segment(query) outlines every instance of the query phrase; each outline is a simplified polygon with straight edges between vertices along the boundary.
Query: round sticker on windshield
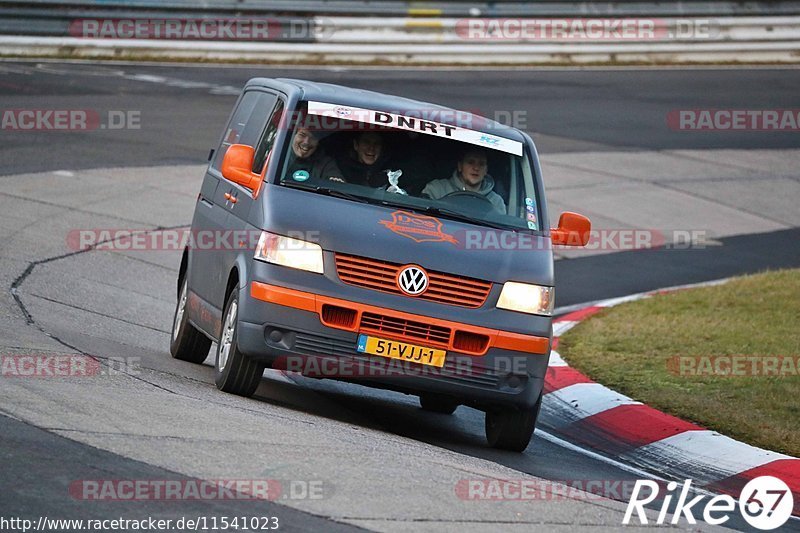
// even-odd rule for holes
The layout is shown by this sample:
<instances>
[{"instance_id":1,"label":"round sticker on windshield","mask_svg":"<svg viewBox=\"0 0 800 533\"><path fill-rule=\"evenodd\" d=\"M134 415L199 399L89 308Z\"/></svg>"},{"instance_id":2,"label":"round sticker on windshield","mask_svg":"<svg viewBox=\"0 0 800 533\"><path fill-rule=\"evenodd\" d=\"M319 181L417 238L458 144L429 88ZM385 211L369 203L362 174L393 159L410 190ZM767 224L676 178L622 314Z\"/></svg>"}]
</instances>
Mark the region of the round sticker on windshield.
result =
<instances>
[{"instance_id":1,"label":"round sticker on windshield","mask_svg":"<svg viewBox=\"0 0 800 533\"><path fill-rule=\"evenodd\" d=\"M529 229L534 230L536 230L536 223L531 221L528 221L527 224Z\"/></svg>"},{"instance_id":2,"label":"round sticker on windshield","mask_svg":"<svg viewBox=\"0 0 800 533\"><path fill-rule=\"evenodd\" d=\"M536 222L536 218L534 214L532 213L528 213L527 216L527 220L529 221Z\"/></svg>"},{"instance_id":3,"label":"round sticker on windshield","mask_svg":"<svg viewBox=\"0 0 800 533\"><path fill-rule=\"evenodd\" d=\"M526 206L532 206L534 205L533 200L532 198L526 198L525 200Z\"/></svg>"},{"instance_id":4,"label":"round sticker on windshield","mask_svg":"<svg viewBox=\"0 0 800 533\"><path fill-rule=\"evenodd\" d=\"M298 170L293 173L292 178L296 181L303 182L309 179L310 175L308 171L302 170Z\"/></svg>"},{"instance_id":5,"label":"round sticker on windshield","mask_svg":"<svg viewBox=\"0 0 800 533\"><path fill-rule=\"evenodd\" d=\"M527 205L526 208L527 212L531 213L535 213L535 207L531 205Z\"/></svg>"}]
</instances>

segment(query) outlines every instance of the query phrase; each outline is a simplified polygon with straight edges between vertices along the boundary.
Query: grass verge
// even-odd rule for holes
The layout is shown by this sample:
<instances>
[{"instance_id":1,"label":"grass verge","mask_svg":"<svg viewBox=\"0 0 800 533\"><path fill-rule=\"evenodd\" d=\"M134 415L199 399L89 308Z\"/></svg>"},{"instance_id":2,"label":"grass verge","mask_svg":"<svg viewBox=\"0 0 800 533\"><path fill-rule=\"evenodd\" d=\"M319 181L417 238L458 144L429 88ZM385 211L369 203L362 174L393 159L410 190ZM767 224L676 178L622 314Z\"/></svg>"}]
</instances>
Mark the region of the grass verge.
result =
<instances>
[{"instance_id":1,"label":"grass verge","mask_svg":"<svg viewBox=\"0 0 800 533\"><path fill-rule=\"evenodd\" d=\"M598 382L655 408L756 446L800 457L800 270L782 270L739 278L723 285L675 292L610 308L579 324L560 339L559 352L570 364Z\"/></svg>"}]
</instances>

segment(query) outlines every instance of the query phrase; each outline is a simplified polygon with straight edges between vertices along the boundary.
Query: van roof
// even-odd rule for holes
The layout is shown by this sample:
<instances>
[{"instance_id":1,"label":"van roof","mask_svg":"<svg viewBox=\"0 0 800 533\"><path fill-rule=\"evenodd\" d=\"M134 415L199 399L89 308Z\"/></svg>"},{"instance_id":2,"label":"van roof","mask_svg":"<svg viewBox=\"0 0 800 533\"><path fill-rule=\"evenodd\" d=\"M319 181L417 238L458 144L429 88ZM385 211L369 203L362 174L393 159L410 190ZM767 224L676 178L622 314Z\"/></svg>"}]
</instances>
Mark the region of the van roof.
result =
<instances>
[{"instance_id":1,"label":"van roof","mask_svg":"<svg viewBox=\"0 0 800 533\"><path fill-rule=\"evenodd\" d=\"M333 84L288 78L255 78L248 81L247 86L284 86L285 91L291 88L301 91L300 100L312 100L402 114L408 113L435 112L440 114L430 119L437 122L497 135L525 143L525 137L515 128L507 126L482 116L431 103L383 93ZM465 121L478 127L466 126ZM471 117L481 118L470 122Z\"/></svg>"}]
</instances>

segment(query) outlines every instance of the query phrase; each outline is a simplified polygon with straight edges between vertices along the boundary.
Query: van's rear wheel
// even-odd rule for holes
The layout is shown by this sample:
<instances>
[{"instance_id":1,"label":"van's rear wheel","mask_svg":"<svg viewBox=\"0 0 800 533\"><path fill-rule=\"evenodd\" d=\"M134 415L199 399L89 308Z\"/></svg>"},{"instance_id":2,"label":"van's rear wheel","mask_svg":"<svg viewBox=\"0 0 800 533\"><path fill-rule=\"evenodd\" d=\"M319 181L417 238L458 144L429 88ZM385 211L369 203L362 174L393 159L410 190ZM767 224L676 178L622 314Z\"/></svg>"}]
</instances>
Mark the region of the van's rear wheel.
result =
<instances>
[{"instance_id":1,"label":"van's rear wheel","mask_svg":"<svg viewBox=\"0 0 800 533\"><path fill-rule=\"evenodd\" d=\"M454 413L459 404L454 400L447 397L434 394L420 394L420 404L422 409L428 411L437 413L448 414L448 415Z\"/></svg>"},{"instance_id":2,"label":"van's rear wheel","mask_svg":"<svg viewBox=\"0 0 800 533\"><path fill-rule=\"evenodd\" d=\"M215 365L215 383L218 389L225 392L247 397L252 396L256 390L262 377L265 366L244 356L237 348L238 328L238 291L234 288L227 300L221 334L218 342Z\"/></svg>"},{"instance_id":3,"label":"van's rear wheel","mask_svg":"<svg viewBox=\"0 0 800 533\"><path fill-rule=\"evenodd\" d=\"M536 404L532 409L518 410L492 410L486 412L485 423L485 430L488 443L494 448L518 452L524 451L530 442L534 431L541 404L541 394Z\"/></svg>"},{"instance_id":4,"label":"van's rear wheel","mask_svg":"<svg viewBox=\"0 0 800 533\"><path fill-rule=\"evenodd\" d=\"M211 345L211 340L189 323L186 314L186 307L188 296L188 279L184 275L179 293L173 320L173 326L170 341L170 352L173 358L198 364L203 363L207 356Z\"/></svg>"}]
</instances>

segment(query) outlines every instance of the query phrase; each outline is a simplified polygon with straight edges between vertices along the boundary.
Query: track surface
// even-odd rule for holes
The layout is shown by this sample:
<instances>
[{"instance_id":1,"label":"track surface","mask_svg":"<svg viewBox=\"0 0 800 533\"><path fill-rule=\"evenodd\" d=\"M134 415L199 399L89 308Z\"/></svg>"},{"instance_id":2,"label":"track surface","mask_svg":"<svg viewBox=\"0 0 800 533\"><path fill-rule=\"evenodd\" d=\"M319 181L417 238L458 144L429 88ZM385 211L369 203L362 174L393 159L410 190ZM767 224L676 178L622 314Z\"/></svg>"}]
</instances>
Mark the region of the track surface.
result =
<instances>
[{"instance_id":1,"label":"track surface","mask_svg":"<svg viewBox=\"0 0 800 533\"><path fill-rule=\"evenodd\" d=\"M580 151L730 148L800 148L800 136L795 133L729 132L718 134L675 132L666 127L667 112L680 109L790 109L798 107L799 70L705 70L517 70L505 71L355 70L337 71L296 68L154 66L0 62L0 97L5 108L36 108L46 102L48 108L141 111L142 130L97 132L89 137L63 133L54 143L52 134L3 134L0 158L4 163L0 174L53 170L124 166L151 166L203 162L209 150L216 142L240 87L250 78L258 76L307 78L403 95L494 116L496 112L521 112L522 126L534 133L540 153Z\"/></svg>"},{"instance_id":2,"label":"track surface","mask_svg":"<svg viewBox=\"0 0 800 533\"><path fill-rule=\"evenodd\" d=\"M663 126L667 111L684 108L799 108L798 70L621 71L397 72L370 70L335 72L322 70L48 64L0 62L0 92L4 108L84 108L141 111L143 130L80 133L1 133L0 154L4 175L60 170L190 164L200 166L229 113L239 85L254 75L305 77L406 94L460 108L481 109L484 101L503 102L503 109L523 109L541 152L610 151L694 148L799 148L798 134L747 134L703 135L672 132ZM354 426L409 438L547 479L633 480L640 476L537 437L524 455L490 451L483 442L483 416L461 407L454 418L421 413L412 398L332 382L303 380L301 385L275 381L258 391L265 408L273 405L324 418L331 429ZM83 328L87 316L63 306L79 287L57 287L59 275L71 279L95 275L100 282L113 273L129 281L133 292L169 292L176 269L174 254L149 265L135 258L123 264L83 255L60 260L57 244L47 243L26 255L27 261L44 261L28 276L18 278L23 262L11 262L2 279L8 288L15 280L21 291L50 285L54 294L22 294L35 325L85 353L139 355L145 368L166 375L182 374L201 385L211 383L211 368L178 364L168 359L164 346L169 323L143 321L152 332L135 331L142 341L113 340L92 330L126 327L115 321L130 316L131 310L115 311L110 290L88 295L92 307L109 308L109 315ZM800 266L800 231L790 229L759 235L728 237L706 250L628 252L559 261L556 266L560 306L669 286L785 266ZM17 466L5 470L0 482L0 506L5 514L20 515L118 516L119 506L90 507L64 499L64 483L80 478L156 478L170 474L156 467L70 441L2 416L0 452ZM323 517L384 530L395 525L324 513L307 514L282 506L259 511L281 513L290 528L316 529ZM123 507L129 515L164 514L170 506L151 502ZM171 217L152 222L165 225L181 225L189 222L191 198ZM190 383L191 393L216 402L221 394ZM55 466L44 459L45 452L75 459ZM20 342L4 342L3 350L36 347ZM196 181L179 189L189 196L199 183L199 172ZM160 314L174 296L170 292L156 307ZM102 416L105 406L85 407L93 416ZM245 503L233 510L253 514ZM181 516L196 510L183 505ZM57 198L44 195L53 207ZM148 308L137 295L135 304Z\"/></svg>"}]
</instances>

